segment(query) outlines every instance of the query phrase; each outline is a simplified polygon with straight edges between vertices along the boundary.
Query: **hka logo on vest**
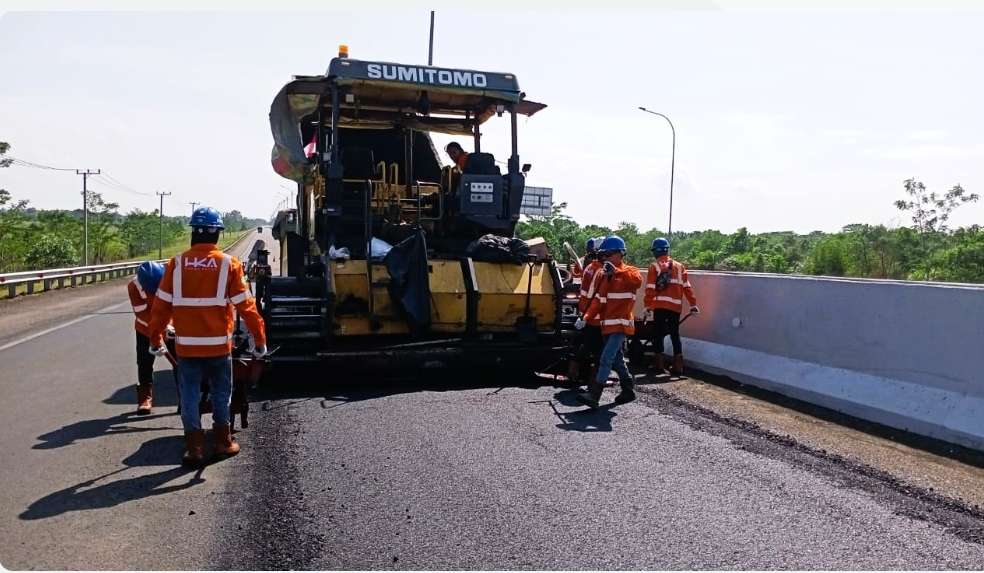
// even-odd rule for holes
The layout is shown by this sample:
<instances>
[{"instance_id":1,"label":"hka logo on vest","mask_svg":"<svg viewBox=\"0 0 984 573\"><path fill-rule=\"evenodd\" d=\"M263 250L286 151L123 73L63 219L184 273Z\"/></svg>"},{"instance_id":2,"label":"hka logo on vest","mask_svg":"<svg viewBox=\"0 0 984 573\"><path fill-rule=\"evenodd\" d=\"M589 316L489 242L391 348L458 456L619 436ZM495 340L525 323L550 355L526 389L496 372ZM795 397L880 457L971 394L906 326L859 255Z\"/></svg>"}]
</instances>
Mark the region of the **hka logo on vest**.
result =
<instances>
[{"instance_id":1,"label":"hka logo on vest","mask_svg":"<svg viewBox=\"0 0 984 573\"><path fill-rule=\"evenodd\" d=\"M215 258L206 257L204 258L184 258L184 268L200 269L205 268L217 268L218 266Z\"/></svg>"}]
</instances>

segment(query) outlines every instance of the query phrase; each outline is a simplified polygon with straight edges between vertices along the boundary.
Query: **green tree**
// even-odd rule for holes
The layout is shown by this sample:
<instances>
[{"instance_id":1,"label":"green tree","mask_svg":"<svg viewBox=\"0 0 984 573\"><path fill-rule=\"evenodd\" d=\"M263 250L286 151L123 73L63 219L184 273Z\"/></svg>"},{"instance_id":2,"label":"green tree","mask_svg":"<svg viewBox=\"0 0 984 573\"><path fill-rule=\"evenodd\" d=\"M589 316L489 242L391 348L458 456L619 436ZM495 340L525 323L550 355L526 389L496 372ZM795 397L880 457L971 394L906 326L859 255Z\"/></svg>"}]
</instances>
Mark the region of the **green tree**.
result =
<instances>
[{"instance_id":1,"label":"green tree","mask_svg":"<svg viewBox=\"0 0 984 573\"><path fill-rule=\"evenodd\" d=\"M945 243L945 235L948 231L948 223L951 213L958 207L969 202L976 202L979 198L978 194L968 193L958 184L942 195L927 191L923 183L911 178L904 182L905 193L909 198L895 201L894 205L900 210L910 213L914 229L919 235L919 250L923 262L924 278L928 280L932 272L933 253Z\"/></svg>"},{"instance_id":2,"label":"green tree","mask_svg":"<svg viewBox=\"0 0 984 573\"><path fill-rule=\"evenodd\" d=\"M25 260L26 265L32 269L41 269L62 267L76 264L79 256L72 243L67 237L54 235L42 235L39 239L33 242L26 253Z\"/></svg>"}]
</instances>

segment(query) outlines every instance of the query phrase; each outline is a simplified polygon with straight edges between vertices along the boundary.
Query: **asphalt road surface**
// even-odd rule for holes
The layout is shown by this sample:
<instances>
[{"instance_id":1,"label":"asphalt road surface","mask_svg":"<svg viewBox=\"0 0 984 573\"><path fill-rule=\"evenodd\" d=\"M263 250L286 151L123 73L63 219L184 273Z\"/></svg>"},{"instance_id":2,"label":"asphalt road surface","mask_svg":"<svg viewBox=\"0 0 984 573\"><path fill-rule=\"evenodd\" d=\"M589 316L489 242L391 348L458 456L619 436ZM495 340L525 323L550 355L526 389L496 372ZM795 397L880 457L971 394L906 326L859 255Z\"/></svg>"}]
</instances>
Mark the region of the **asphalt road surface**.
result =
<instances>
[{"instance_id":1,"label":"asphalt road surface","mask_svg":"<svg viewBox=\"0 0 984 573\"><path fill-rule=\"evenodd\" d=\"M640 376L640 400L591 414L576 404L572 394L547 377L521 381L487 372L432 372L338 380L327 371L280 370L275 388L254 392L249 429L238 432L242 454L194 472L177 466L183 444L170 370L159 360L154 414L136 417L132 323L123 280L109 284L0 302L0 460L0 564L11 569L502 569L525 568L574 569L923 569L984 567L984 470L822 420L796 410L703 382Z\"/></svg>"}]
</instances>

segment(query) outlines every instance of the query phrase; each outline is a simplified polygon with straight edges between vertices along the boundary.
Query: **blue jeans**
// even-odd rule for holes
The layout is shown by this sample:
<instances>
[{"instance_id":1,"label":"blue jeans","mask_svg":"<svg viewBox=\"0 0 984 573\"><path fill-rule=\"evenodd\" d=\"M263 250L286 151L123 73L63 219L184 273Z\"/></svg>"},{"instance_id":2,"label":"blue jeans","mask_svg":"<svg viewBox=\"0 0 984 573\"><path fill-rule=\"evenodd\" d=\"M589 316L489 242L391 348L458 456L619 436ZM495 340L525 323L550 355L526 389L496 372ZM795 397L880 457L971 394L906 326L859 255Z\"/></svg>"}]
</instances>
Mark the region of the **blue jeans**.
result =
<instances>
[{"instance_id":1,"label":"blue jeans","mask_svg":"<svg viewBox=\"0 0 984 573\"><path fill-rule=\"evenodd\" d=\"M199 411L199 404L201 397L201 384L203 380L208 382L213 411L212 417L215 424L229 424L232 387L232 364L230 355L202 358L178 358L178 372L181 398L181 417L185 431L201 429L201 417Z\"/></svg>"},{"instance_id":2,"label":"blue jeans","mask_svg":"<svg viewBox=\"0 0 984 573\"><path fill-rule=\"evenodd\" d=\"M622 389L631 389L633 385L633 378L626 365L623 354L623 344L626 337L625 333L614 333L605 336L603 349L599 361L596 382L600 384L604 384L613 367L619 378Z\"/></svg>"}]
</instances>

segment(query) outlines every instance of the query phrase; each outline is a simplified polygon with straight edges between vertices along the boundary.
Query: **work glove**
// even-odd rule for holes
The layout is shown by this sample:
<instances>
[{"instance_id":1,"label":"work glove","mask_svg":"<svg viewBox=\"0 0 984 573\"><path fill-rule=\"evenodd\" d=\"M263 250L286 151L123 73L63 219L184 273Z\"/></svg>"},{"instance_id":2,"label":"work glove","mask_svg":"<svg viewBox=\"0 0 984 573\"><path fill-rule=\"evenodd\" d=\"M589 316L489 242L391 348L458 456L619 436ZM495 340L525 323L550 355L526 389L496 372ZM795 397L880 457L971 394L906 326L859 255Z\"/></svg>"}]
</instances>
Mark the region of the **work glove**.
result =
<instances>
[{"instance_id":1,"label":"work glove","mask_svg":"<svg viewBox=\"0 0 984 573\"><path fill-rule=\"evenodd\" d=\"M255 347L252 351L253 357L258 359L264 357L267 353L267 349L265 345L260 345Z\"/></svg>"},{"instance_id":2,"label":"work glove","mask_svg":"<svg viewBox=\"0 0 984 573\"><path fill-rule=\"evenodd\" d=\"M699 314L700 312L700 310L698 306L695 305L690 307L690 313L695 314Z\"/></svg>"},{"instance_id":3,"label":"work glove","mask_svg":"<svg viewBox=\"0 0 984 573\"><path fill-rule=\"evenodd\" d=\"M610 261L606 261L603 266L604 272L609 278L615 273L616 267Z\"/></svg>"},{"instance_id":4,"label":"work glove","mask_svg":"<svg viewBox=\"0 0 984 573\"><path fill-rule=\"evenodd\" d=\"M652 322L654 319L654 311L651 309L646 311L644 319L647 322Z\"/></svg>"},{"instance_id":5,"label":"work glove","mask_svg":"<svg viewBox=\"0 0 984 573\"><path fill-rule=\"evenodd\" d=\"M149 352L155 356L160 357L165 356L167 352L167 348L164 346L157 347L151 346L149 348Z\"/></svg>"},{"instance_id":6,"label":"work glove","mask_svg":"<svg viewBox=\"0 0 984 573\"><path fill-rule=\"evenodd\" d=\"M585 327L586 323L585 319L583 317L579 317L575 322L574 326L576 330L581 330Z\"/></svg>"},{"instance_id":7,"label":"work glove","mask_svg":"<svg viewBox=\"0 0 984 573\"><path fill-rule=\"evenodd\" d=\"M170 324L168 324L165 329L165 337L169 339L173 339L176 335L176 332L174 326Z\"/></svg>"}]
</instances>

